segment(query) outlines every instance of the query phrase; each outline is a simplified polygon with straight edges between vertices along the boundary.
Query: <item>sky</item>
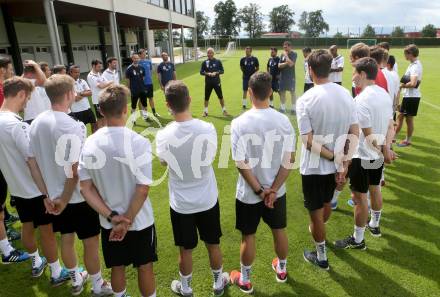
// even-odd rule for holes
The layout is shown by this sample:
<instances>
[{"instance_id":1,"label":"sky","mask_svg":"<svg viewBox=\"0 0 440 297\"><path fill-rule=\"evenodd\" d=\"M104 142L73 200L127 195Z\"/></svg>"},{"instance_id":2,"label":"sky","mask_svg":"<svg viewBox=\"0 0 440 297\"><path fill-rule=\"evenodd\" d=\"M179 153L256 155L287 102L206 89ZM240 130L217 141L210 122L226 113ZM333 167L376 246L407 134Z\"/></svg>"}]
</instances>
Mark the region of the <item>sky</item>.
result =
<instances>
[{"instance_id":1,"label":"sky","mask_svg":"<svg viewBox=\"0 0 440 297\"><path fill-rule=\"evenodd\" d=\"M295 21L297 22L302 11L310 11L322 9L324 13L324 17L330 28L329 35L340 31L346 33L349 27L351 32L361 30L366 24L370 24L376 29L376 33L390 33L394 26L398 26L405 27L405 31L410 31L419 30L425 25L431 23L440 27L440 1L436 0L368 0L364 1L354 0L301 0L297 1L287 0L255 0L251 1L235 0L236 7L241 8L251 3L257 3L261 8L261 12L266 15L265 20L266 26L268 23L268 19L267 15L272 8L280 5L289 4L290 8L295 12ZM211 25L215 17L214 6L219 1L211 0L195 0L196 4L196 10L204 11L210 18ZM296 25L291 28L296 31Z\"/></svg>"}]
</instances>

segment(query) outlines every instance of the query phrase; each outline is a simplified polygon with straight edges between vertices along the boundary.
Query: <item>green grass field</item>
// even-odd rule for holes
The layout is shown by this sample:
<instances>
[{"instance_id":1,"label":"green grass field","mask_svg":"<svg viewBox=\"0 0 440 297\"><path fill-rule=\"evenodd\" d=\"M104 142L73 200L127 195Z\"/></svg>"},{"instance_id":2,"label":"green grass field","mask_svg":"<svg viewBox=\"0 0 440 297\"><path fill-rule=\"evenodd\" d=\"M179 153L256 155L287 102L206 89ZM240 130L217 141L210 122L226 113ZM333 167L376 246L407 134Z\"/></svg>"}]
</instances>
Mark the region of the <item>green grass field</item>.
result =
<instances>
[{"instance_id":1,"label":"green grass field","mask_svg":"<svg viewBox=\"0 0 440 297\"><path fill-rule=\"evenodd\" d=\"M303 205L302 190L298 170L293 170L287 182L289 254L288 260L289 280L284 284L276 283L270 264L274 254L270 230L261 222L257 236L257 257L253 267L254 295L259 297L310 296L362 296L371 297L394 296L398 297L425 296L440 296L440 139L437 125L440 125L440 71L439 50L434 48L422 48L420 58L424 67L424 77L422 85L422 101L416 121L416 129L412 148L395 148L401 158L386 169L386 186L383 190L384 198L384 209L381 223L383 236L377 240L366 233L367 251L341 251L329 246L328 253L331 268L329 272L320 271L303 260L302 253L304 248L313 248L313 241L307 229L309 220ZM158 296L174 296L169 289L171 281L178 276L177 260L178 250L174 246L169 211L167 182L152 188L150 196L153 204L158 237L158 251L159 261L154 265ZM220 194L221 218L223 233L221 245L224 256L224 270L228 271L239 268L239 254L240 234L235 229L235 185L238 174L230 158L228 168L218 168L217 160L214 165ZM70 296L68 285L54 289L50 287L48 270L39 280L30 279L29 262L16 265L0 266L0 297L55 296ZM241 76L238 62L243 52L238 50L235 55L223 59L225 74L222 78L223 90L229 113L237 117L241 111ZM195 117L200 117L203 109L204 78L198 74L200 63L190 63L177 66L178 79L183 79L189 87L192 98L192 110ZM346 203L350 193L346 188L340 198L340 207L332 216L327 226L327 241L330 243L353 232L352 210ZM212 279L206 249L200 243L194 254L193 290L196 296L211 296ZM211 100L209 121L217 128L220 143L225 126L230 124L231 118L223 118L217 99L213 96ZM299 57L296 67L298 96L302 94L303 80L303 59L300 50L296 49ZM162 92L156 91L155 101L164 125L169 121ZM136 270L127 269L128 291L132 296L140 296L137 289ZM344 87L351 88L351 68L346 50L341 50L345 57ZM404 60L402 49L392 49L398 61L400 75L409 64ZM269 50L257 50L253 53L259 58L261 64L265 66ZM164 172L156 157L153 166L154 177L160 177ZM224 296L244 296L236 287L230 287ZM78 254L82 253L81 243L77 242ZM291 116L292 123L296 128L296 119ZM145 129L146 127L135 127L139 132ZM105 276L109 278L109 270L104 270ZM279 105L279 98L277 94L274 101ZM90 295L85 291L81 296Z\"/></svg>"}]
</instances>

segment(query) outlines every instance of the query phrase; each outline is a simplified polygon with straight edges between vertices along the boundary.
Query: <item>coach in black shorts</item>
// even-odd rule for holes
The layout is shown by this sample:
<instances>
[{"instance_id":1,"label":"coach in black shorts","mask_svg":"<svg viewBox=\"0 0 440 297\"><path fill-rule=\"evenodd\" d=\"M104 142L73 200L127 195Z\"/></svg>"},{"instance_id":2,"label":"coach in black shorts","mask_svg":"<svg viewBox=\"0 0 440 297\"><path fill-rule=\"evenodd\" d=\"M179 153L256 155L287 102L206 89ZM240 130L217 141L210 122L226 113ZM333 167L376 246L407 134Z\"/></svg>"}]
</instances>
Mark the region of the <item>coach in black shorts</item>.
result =
<instances>
[{"instance_id":1,"label":"coach in black shorts","mask_svg":"<svg viewBox=\"0 0 440 297\"><path fill-rule=\"evenodd\" d=\"M201 66L200 74L205 77L205 96L203 117L208 117L208 109L210 96L213 90L215 91L219 100L224 116L230 116L227 112L225 107L221 85L220 75L224 74L223 66L221 61L214 58L214 51L212 48L208 48L207 53L208 59L203 62Z\"/></svg>"},{"instance_id":2,"label":"coach in black shorts","mask_svg":"<svg viewBox=\"0 0 440 297\"><path fill-rule=\"evenodd\" d=\"M146 121L148 119L146 110L147 108L147 95L150 95L152 98L152 93L147 94L147 89L144 83L145 70L144 67L139 64L140 58L138 54L132 54L132 63L126 70L125 74L127 79L127 83L129 88L131 92L131 114L135 113L138 102L140 100L142 107L141 114Z\"/></svg>"}]
</instances>

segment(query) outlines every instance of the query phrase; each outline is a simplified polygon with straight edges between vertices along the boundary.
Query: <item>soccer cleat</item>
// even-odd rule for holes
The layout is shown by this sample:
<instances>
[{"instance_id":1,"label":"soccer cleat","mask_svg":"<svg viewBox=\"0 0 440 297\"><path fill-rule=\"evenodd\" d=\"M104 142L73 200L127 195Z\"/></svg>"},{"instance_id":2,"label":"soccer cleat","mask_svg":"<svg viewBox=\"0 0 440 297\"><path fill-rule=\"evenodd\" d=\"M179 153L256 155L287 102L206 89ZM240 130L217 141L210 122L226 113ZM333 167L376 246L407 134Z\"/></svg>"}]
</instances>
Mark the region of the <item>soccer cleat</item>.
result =
<instances>
[{"instance_id":1,"label":"soccer cleat","mask_svg":"<svg viewBox=\"0 0 440 297\"><path fill-rule=\"evenodd\" d=\"M20 240L21 238L21 236L20 232L16 231L16 230L10 227L7 230L7 236L9 241L13 241Z\"/></svg>"},{"instance_id":2,"label":"soccer cleat","mask_svg":"<svg viewBox=\"0 0 440 297\"><path fill-rule=\"evenodd\" d=\"M335 202L331 202L331 208L332 210L336 210L338 207L338 201L336 200Z\"/></svg>"},{"instance_id":3,"label":"soccer cleat","mask_svg":"<svg viewBox=\"0 0 440 297\"><path fill-rule=\"evenodd\" d=\"M32 260L32 267L31 274L33 278L37 278L41 276L43 273L48 264L46 259L45 257L41 257L42 262L40 266L38 267L34 267L34 260L31 256Z\"/></svg>"},{"instance_id":4,"label":"soccer cleat","mask_svg":"<svg viewBox=\"0 0 440 297\"><path fill-rule=\"evenodd\" d=\"M160 113L159 115L156 111L155 113L153 113L154 116L158 118L159 116L160 118Z\"/></svg>"},{"instance_id":5,"label":"soccer cleat","mask_svg":"<svg viewBox=\"0 0 440 297\"><path fill-rule=\"evenodd\" d=\"M106 297L113 296L113 291L110 283L104 280L104 281L101 287L101 291L98 293L94 292L92 288L92 297Z\"/></svg>"},{"instance_id":6,"label":"soccer cleat","mask_svg":"<svg viewBox=\"0 0 440 297\"><path fill-rule=\"evenodd\" d=\"M253 292L253 287L251 283L251 282L246 283L242 283L240 280L241 273L239 271L233 270L235 271L231 271L230 276L230 280L231 284L236 285L237 285L242 292L248 294L252 294Z\"/></svg>"},{"instance_id":7,"label":"soccer cleat","mask_svg":"<svg viewBox=\"0 0 440 297\"><path fill-rule=\"evenodd\" d=\"M61 271L60 276L57 278L50 277L50 282L53 287L56 287L61 285L70 279L70 276L68 271L64 266Z\"/></svg>"},{"instance_id":8,"label":"soccer cleat","mask_svg":"<svg viewBox=\"0 0 440 297\"><path fill-rule=\"evenodd\" d=\"M192 291L187 293L184 293L182 290L182 286L181 281L177 280L173 280L171 284L171 290L176 294L180 296L188 297L192 297L193 295Z\"/></svg>"},{"instance_id":9,"label":"soccer cleat","mask_svg":"<svg viewBox=\"0 0 440 297\"><path fill-rule=\"evenodd\" d=\"M355 249L366 250L366 247L365 240L363 240L359 243L356 243L354 237L351 235L343 239L335 241L334 244L336 248L345 249Z\"/></svg>"},{"instance_id":10,"label":"soccer cleat","mask_svg":"<svg viewBox=\"0 0 440 297\"><path fill-rule=\"evenodd\" d=\"M406 140L404 140L397 144L398 147L406 147L411 146L412 143Z\"/></svg>"},{"instance_id":11,"label":"soccer cleat","mask_svg":"<svg viewBox=\"0 0 440 297\"><path fill-rule=\"evenodd\" d=\"M366 227L370 232L370 234L374 237L381 237L381 231L379 226L377 227L371 227L368 223Z\"/></svg>"},{"instance_id":12,"label":"soccer cleat","mask_svg":"<svg viewBox=\"0 0 440 297\"><path fill-rule=\"evenodd\" d=\"M225 288L229 285L230 281L230 277L228 273L227 272L223 272L221 276L223 279L223 286L220 288L213 288L213 295L217 297L222 296L224 293Z\"/></svg>"},{"instance_id":13,"label":"soccer cleat","mask_svg":"<svg viewBox=\"0 0 440 297\"><path fill-rule=\"evenodd\" d=\"M29 259L30 257L28 253L26 252L15 249L7 257L3 256L2 257L2 264L6 264L17 263L25 261Z\"/></svg>"},{"instance_id":14,"label":"soccer cleat","mask_svg":"<svg viewBox=\"0 0 440 297\"><path fill-rule=\"evenodd\" d=\"M203 117L207 117L208 115L208 113L207 112L203 112L202 118Z\"/></svg>"},{"instance_id":15,"label":"soccer cleat","mask_svg":"<svg viewBox=\"0 0 440 297\"><path fill-rule=\"evenodd\" d=\"M280 271L277 270L278 262L278 258L274 258L271 265L273 270L275 271L276 275L276 281L280 283L285 283L287 280L287 271L284 272Z\"/></svg>"},{"instance_id":16,"label":"soccer cleat","mask_svg":"<svg viewBox=\"0 0 440 297\"><path fill-rule=\"evenodd\" d=\"M19 221L19 217L16 215L11 213L8 218L4 220L5 224L9 226L10 225L14 224L15 222Z\"/></svg>"},{"instance_id":17,"label":"soccer cleat","mask_svg":"<svg viewBox=\"0 0 440 297\"><path fill-rule=\"evenodd\" d=\"M72 286L71 291L71 292L73 296L77 296L81 294L87 282L89 276L87 271L80 271L81 281L79 285L76 285Z\"/></svg>"},{"instance_id":18,"label":"soccer cleat","mask_svg":"<svg viewBox=\"0 0 440 297\"><path fill-rule=\"evenodd\" d=\"M317 256L317 252L315 251L309 251L305 250L303 253L303 256L304 260L320 268L325 270L329 270L330 269L329 265L328 260L323 261L319 261Z\"/></svg>"}]
</instances>

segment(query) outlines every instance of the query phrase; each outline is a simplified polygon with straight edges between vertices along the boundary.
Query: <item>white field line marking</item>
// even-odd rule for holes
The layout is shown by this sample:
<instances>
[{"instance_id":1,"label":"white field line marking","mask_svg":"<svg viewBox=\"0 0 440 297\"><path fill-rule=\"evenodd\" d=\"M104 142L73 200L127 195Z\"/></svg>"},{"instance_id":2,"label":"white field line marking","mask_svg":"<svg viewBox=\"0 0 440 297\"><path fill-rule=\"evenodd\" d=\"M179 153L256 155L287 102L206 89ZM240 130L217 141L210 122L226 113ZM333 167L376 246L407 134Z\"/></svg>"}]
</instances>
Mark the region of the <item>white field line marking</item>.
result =
<instances>
[{"instance_id":1,"label":"white field line marking","mask_svg":"<svg viewBox=\"0 0 440 297\"><path fill-rule=\"evenodd\" d=\"M422 99L421 102L426 104L435 109L440 110L440 106L433 104L427 101Z\"/></svg>"}]
</instances>

